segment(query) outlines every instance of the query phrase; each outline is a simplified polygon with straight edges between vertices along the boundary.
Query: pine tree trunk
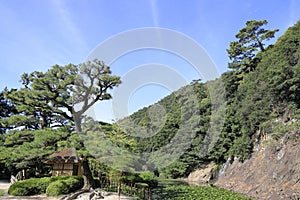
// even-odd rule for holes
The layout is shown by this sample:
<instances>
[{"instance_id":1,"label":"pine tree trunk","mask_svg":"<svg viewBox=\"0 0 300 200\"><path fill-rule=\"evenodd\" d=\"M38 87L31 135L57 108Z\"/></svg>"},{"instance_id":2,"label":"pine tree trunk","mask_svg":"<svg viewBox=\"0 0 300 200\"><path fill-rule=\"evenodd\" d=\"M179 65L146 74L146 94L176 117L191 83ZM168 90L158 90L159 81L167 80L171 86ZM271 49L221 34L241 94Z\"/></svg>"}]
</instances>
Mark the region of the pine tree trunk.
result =
<instances>
[{"instance_id":1,"label":"pine tree trunk","mask_svg":"<svg viewBox=\"0 0 300 200\"><path fill-rule=\"evenodd\" d=\"M87 156L82 156L80 160L81 164L84 182L84 189L88 189L92 188L95 189L95 184L92 173L90 169L88 160ZM77 133L82 134L81 120L81 116L75 113L73 113L73 117L75 125L75 130ZM81 148L84 148L84 144L81 140L80 145L81 143Z\"/></svg>"},{"instance_id":2,"label":"pine tree trunk","mask_svg":"<svg viewBox=\"0 0 300 200\"><path fill-rule=\"evenodd\" d=\"M81 121L81 116L76 113L73 113L73 118L75 126L75 131L78 133L82 133L82 129L81 125L82 119Z\"/></svg>"},{"instance_id":3,"label":"pine tree trunk","mask_svg":"<svg viewBox=\"0 0 300 200\"><path fill-rule=\"evenodd\" d=\"M88 189L92 188L95 189L95 182L93 178L92 173L90 169L88 160L86 156L84 156L81 161L83 176L84 181L84 185L83 189Z\"/></svg>"}]
</instances>

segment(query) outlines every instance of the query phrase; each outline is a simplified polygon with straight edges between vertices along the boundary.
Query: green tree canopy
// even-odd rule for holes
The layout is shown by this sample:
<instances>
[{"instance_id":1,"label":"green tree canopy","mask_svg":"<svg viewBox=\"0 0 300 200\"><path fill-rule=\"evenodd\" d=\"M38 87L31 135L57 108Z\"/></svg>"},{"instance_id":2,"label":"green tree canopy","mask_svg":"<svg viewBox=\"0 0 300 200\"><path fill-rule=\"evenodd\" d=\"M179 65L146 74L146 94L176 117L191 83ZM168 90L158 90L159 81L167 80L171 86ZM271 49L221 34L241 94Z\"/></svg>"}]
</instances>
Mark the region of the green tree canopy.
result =
<instances>
[{"instance_id":1,"label":"green tree canopy","mask_svg":"<svg viewBox=\"0 0 300 200\"><path fill-rule=\"evenodd\" d=\"M54 117L58 116L70 121L74 122L76 132L81 133L82 131L82 120L86 111L98 101L107 100L111 98L110 91L113 87L118 86L121 82L118 76L111 75L110 67L106 65L101 61L96 59L77 65L70 64L65 66L54 65L52 68L45 72L36 71L29 74L26 73L22 75L22 82L24 87L18 90L13 89L6 93L6 97L16 104L19 111L27 112L33 110L37 118L42 120L42 128L50 126L53 122ZM82 162L84 179L86 188L94 185L92 176L89 168L87 156L83 154L81 158ZM81 142L81 147L84 148L83 142Z\"/></svg>"},{"instance_id":2,"label":"green tree canopy","mask_svg":"<svg viewBox=\"0 0 300 200\"><path fill-rule=\"evenodd\" d=\"M24 86L24 87L18 90L13 89L6 93L6 97L16 104L19 111L28 112L34 110L35 115L38 119L42 119L41 127L48 127L55 122L54 117L62 117L75 123L76 131L81 132L81 121L86 111L98 101L106 100L112 98L108 91L121 83L120 77L112 75L109 66L107 66L101 61L95 60L93 61L88 61L79 65L75 65L71 64L64 66L55 65L45 73L43 72L36 71L29 74L27 73L23 74L21 80Z\"/></svg>"},{"instance_id":3,"label":"green tree canopy","mask_svg":"<svg viewBox=\"0 0 300 200\"><path fill-rule=\"evenodd\" d=\"M246 22L246 27L242 28L236 35L237 41L230 42L230 47L227 51L230 59L229 68L234 69L241 73L246 73L254 70L260 58L255 59L255 55L259 52L263 52L266 48L264 42L269 40L273 38L278 29L272 30L267 30L262 27L268 23L266 20L256 21L258 20L251 20Z\"/></svg>"},{"instance_id":4,"label":"green tree canopy","mask_svg":"<svg viewBox=\"0 0 300 200\"><path fill-rule=\"evenodd\" d=\"M0 134L1 134L5 133L7 128L11 128L10 127L6 127L3 123L3 118L5 118L9 117L17 112L15 107L9 100L4 97L4 92L8 90L6 88L4 91L0 93Z\"/></svg>"},{"instance_id":5,"label":"green tree canopy","mask_svg":"<svg viewBox=\"0 0 300 200\"><path fill-rule=\"evenodd\" d=\"M46 168L43 163L48 156L56 151L59 146L59 142L67 140L71 136L71 132L65 128L54 129L46 128L48 129L36 130L32 130L12 131L8 134L4 134L0 139L0 163L3 163L10 171L14 175L16 175L18 171L25 169L35 169L35 175L37 175L45 173Z\"/></svg>"}]
</instances>

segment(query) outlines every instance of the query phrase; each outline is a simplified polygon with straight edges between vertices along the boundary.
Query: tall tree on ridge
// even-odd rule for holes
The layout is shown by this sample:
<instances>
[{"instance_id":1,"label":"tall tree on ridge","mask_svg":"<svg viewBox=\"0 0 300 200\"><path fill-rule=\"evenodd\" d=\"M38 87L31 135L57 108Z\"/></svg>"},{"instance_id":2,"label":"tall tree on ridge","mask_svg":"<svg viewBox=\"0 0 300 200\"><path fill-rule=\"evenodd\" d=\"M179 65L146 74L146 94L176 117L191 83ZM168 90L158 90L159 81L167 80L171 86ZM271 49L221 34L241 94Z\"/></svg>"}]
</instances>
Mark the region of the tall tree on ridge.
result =
<instances>
[{"instance_id":1,"label":"tall tree on ridge","mask_svg":"<svg viewBox=\"0 0 300 200\"><path fill-rule=\"evenodd\" d=\"M266 50L264 42L269 40L274 37L275 33L280 30L277 29L273 30L267 30L262 27L268 23L266 20L256 21L258 20L250 20L246 22L246 27L242 28L235 36L238 40L230 43L230 47L227 52L231 61L229 64L229 68L237 70L240 73L247 73L254 70L256 66L259 61L259 58L255 58L258 52L262 52Z\"/></svg>"}]
</instances>

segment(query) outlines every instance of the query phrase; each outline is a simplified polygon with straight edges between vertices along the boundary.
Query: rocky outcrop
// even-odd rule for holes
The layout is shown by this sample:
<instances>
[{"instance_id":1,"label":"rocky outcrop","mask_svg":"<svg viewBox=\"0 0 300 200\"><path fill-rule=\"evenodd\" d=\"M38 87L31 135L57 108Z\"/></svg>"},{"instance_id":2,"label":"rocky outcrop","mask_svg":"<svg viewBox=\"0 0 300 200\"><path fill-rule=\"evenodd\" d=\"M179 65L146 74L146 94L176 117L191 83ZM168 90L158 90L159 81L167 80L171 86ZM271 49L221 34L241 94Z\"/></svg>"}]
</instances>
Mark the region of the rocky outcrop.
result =
<instances>
[{"instance_id":1,"label":"rocky outcrop","mask_svg":"<svg viewBox=\"0 0 300 200\"><path fill-rule=\"evenodd\" d=\"M215 163L212 162L204 166L202 167L204 168L200 168L190 173L186 180L190 185L203 185L204 183L208 183L212 178L215 167L216 166Z\"/></svg>"},{"instance_id":2,"label":"rocky outcrop","mask_svg":"<svg viewBox=\"0 0 300 200\"><path fill-rule=\"evenodd\" d=\"M295 131L278 140L273 140L265 141L266 145L262 145L252 156L250 159L242 163L235 159L233 163L227 168L226 172L221 175L215 184L216 186L231 190L251 196L257 199L269 199L273 200L280 199L300 199L300 131Z\"/></svg>"}]
</instances>

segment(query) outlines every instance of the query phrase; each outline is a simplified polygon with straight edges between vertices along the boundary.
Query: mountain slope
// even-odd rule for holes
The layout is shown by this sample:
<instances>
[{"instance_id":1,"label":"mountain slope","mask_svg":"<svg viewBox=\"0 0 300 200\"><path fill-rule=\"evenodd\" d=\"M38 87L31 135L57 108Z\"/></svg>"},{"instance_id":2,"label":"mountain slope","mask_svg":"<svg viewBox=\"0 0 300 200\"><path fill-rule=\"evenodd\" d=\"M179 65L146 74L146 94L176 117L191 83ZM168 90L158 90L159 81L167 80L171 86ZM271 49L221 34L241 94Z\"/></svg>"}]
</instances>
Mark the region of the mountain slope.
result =
<instances>
[{"instance_id":1,"label":"mountain slope","mask_svg":"<svg viewBox=\"0 0 300 200\"><path fill-rule=\"evenodd\" d=\"M138 152L144 155L145 163L153 163L159 171L167 177L175 178L187 175L193 167L199 163L201 159L200 157L205 157L209 147L202 145L204 139L209 143L212 138L208 137L206 133L209 128L209 123L211 115L211 95L215 95L208 93L209 89L207 85L197 80L190 84L174 92L153 105L142 109L128 117L119 121L118 125L129 134L136 137L138 145Z\"/></svg>"},{"instance_id":2,"label":"mountain slope","mask_svg":"<svg viewBox=\"0 0 300 200\"><path fill-rule=\"evenodd\" d=\"M300 121L296 122L293 122L296 130L290 131L284 134L285 136L279 139L274 139L271 137L265 138L263 144L257 147L257 151L253 153L252 157L243 163L235 159L231 165L227 169L225 173L221 175L215 184L220 187L255 197L257 199L270 199L274 200L279 199L300 199L300 148Z\"/></svg>"},{"instance_id":3,"label":"mountain slope","mask_svg":"<svg viewBox=\"0 0 300 200\"><path fill-rule=\"evenodd\" d=\"M155 164L161 176L174 178L186 177L195 169L204 167L212 162L216 164L215 172L229 159L233 159L247 162L255 153L254 148L266 137L279 139L298 129L294 127L287 129L286 122L297 122L300 116L300 21L294 26L289 28L278 40L276 44L268 46L265 51L257 53L256 57L257 63L255 70L244 74L242 78L237 71L230 71L225 73L218 79L204 83L196 81L164 98L157 103L141 110L126 118L119 121L118 124L137 141L138 153L146 153L144 157L145 163L150 162ZM283 121L281 134L276 134L277 130L273 127L276 120ZM174 152L181 151L177 158L167 162L170 152ZM189 142L177 143L172 143L175 139ZM158 153L162 149L167 151L163 156Z\"/></svg>"},{"instance_id":4,"label":"mountain slope","mask_svg":"<svg viewBox=\"0 0 300 200\"><path fill-rule=\"evenodd\" d=\"M240 103L240 112L248 119L244 121L244 126L247 131L255 130L252 134L254 148L254 152L250 159L241 162L237 159L229 166L227 170L217 181L215 185L253 196L259 199L300 199L300 137L300 114L299 116L300 99L300 20L296 25L288 29L284 35L278 39L277 43L262 56L262 61L257 65L257 70L246 78L239 88L239 90L244 90L244 96ZM262 102L265 107L258 107ZM258 129L252 129L254 124ZM246 112L249 107L251 112Z\"/></svg>"}]
</instances>

